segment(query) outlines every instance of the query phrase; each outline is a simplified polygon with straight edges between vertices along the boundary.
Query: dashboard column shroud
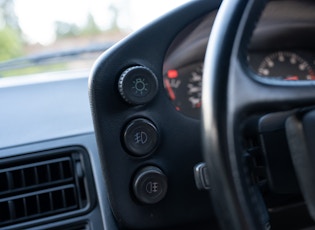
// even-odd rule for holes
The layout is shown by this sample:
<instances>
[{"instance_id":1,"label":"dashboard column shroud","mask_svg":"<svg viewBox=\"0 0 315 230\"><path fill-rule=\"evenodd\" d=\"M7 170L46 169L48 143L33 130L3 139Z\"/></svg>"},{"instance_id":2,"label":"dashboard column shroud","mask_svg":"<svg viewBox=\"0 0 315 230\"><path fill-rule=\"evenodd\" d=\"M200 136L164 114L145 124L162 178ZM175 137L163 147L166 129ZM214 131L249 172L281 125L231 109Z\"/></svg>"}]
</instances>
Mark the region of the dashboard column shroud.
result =
<instances>
[{"instance_id":1,"label":"dashboard column shroud","mask_svg":"<svg viewBox=\"0 0 315 230\"><path fill-rule=\"evenodd\" d=\"M114 216L121 227L141 229L168 227L177 225L210 222L213 217L207 192L198 190L194 184L193 166L202 161L200 129L200 121L185 116L177 112L169 101L163 86L163 76L162 72L164 58L168 48L177 34L193 21L218 8L221 1L192 1L123 40L104 53L96 62L90 75L89 90L91 107L95 130L103 171L108 189L108 196ZM125 70L134 65L140 65L149 68L158 77L158 93L152 101L143 105L131 105L122 100L117 88L119 75ZM143 157L136 157L127 153L122 145L122 133L125 126L129 122L138 118L144 118L153 122L159 131L160 143L156 150ZM141 204L133 195L132 188L132 180L137 170L149 165L155 166L161 169L165 174L168 180L168 189L165 198L156 204L152 205Z\"/></svg>"}]
</instances>

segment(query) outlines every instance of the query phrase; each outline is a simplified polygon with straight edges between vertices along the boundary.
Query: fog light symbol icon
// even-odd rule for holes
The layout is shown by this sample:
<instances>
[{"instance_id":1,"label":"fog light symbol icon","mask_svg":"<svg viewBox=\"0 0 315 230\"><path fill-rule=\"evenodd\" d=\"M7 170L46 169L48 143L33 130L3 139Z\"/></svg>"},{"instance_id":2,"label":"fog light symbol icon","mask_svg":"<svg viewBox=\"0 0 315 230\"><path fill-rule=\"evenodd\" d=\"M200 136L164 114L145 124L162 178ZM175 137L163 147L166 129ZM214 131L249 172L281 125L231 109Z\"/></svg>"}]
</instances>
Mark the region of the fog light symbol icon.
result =
<instances>
[{"instance_id":1,"label":"fog light symbol icon","mask_svg":"<svg viewBox=\"0 0 315 230\"><path fill-rule=\"evenodd\" d=\"M134 137L135 137L135 143L138 144L146 144L148 140L148 135L146 133L141 131L142 132L137 132Z\"/></svg>"}]
</instances>

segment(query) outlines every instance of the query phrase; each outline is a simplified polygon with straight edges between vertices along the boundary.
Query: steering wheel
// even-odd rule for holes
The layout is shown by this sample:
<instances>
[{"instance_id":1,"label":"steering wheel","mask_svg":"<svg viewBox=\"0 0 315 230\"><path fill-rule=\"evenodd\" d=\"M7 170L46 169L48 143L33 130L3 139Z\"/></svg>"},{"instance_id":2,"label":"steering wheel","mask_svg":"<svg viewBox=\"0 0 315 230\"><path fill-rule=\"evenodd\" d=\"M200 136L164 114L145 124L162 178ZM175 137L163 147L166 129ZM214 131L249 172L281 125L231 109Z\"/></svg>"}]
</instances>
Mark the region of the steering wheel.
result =
<instances>
[{"instance_id":1,"label":"steering wheel","mask_svg":"<svg viewBox=\"0 0 315 230\"><path fill-rule=\"evenodd\" d=\"M310 81L286 81L263 79L249 70L246 64L246 49L255 26L264 7L266 1L247 0L225 0L222 4L216 18L209 42L204 66L202 122L203 151L209 171L211 186L211 194L215 210L222 228L227 229L264 229L269 227L266 222L264 208L261 204L261 200L250 181L245 158L246 153L242 145L242 134L244 122L250 115L260 112L264 113L288 110L305 107L312 105L315 99L314 82ZM286 120L286 132L292 158L301 190L309 210L314 219L314 191L314 171L312 167L315 162L311 153L314 147L310 146L310 133L307 129L314 116L312 112L304 112L305 116L295 115Z\"/></svg>"}]
</instances>

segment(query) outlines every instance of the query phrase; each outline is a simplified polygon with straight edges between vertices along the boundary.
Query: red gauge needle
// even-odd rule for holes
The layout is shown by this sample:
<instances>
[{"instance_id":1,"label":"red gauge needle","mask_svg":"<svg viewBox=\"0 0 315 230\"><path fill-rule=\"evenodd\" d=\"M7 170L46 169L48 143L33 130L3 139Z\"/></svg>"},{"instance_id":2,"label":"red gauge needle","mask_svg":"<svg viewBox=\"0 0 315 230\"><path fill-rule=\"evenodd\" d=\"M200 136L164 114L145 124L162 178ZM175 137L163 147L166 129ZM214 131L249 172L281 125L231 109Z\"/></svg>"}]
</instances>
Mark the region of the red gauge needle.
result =
<instances>
[{"instance_id":1,"label":"red gauge needle","mask_svg":"<svg viewBox=\"0 0 315 230\"><path fill-rule=\"evenodd\" d=\"M196 108L201 108L201 102L200 102L196 104Z\"/></svg>"},{"instance_id":2,"label":"red gauge needle","mask_svg":"<svg viewBox=\"0 0 315 230\"><path fill-rule=\"evenodd\" d=\"M297 76L289 76L285 78L285 80L289 80L294 81L299 80L299 77Z\"/></svg>"},{"instance_id":3,"label":"red gauge needle","mask_svg":"<svg viewBox=\"0 0 315 230\"><path fill-rule=\"evenodd\" d=\"M176 97L174 92L172 88L168 79L164 79L164 84L166 89L167 89L170 99L174 101Z\"/></svg>"}]
</instances>

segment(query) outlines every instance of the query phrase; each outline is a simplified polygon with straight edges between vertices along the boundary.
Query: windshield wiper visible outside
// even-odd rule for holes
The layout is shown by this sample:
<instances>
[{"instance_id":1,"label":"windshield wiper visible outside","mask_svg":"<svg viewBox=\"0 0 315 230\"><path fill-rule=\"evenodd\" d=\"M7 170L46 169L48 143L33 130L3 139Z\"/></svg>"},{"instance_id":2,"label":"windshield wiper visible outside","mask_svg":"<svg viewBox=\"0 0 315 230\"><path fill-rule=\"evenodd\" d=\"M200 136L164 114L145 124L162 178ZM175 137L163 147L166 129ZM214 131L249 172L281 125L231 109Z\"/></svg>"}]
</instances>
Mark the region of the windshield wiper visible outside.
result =
<instances>
[{"instance_id":1,"label":"windshield wiper visible outside","mask_svg":"<svg viewBox=\"0 0 315 230\"><path fill-rule=\"evenodd\" d=\"M101 53L105 51L112 46L115 42L109 42L102 44L98 44L80 48L51 52L32 55L3 62L0 62L0 77L5 77L22 75L31 74L49 71L53 71L73 69L78 69L89 68L96 59Z\"/></svg>"}]
</instances>

